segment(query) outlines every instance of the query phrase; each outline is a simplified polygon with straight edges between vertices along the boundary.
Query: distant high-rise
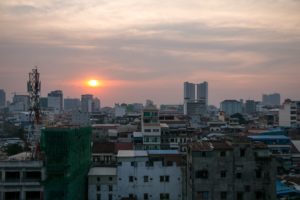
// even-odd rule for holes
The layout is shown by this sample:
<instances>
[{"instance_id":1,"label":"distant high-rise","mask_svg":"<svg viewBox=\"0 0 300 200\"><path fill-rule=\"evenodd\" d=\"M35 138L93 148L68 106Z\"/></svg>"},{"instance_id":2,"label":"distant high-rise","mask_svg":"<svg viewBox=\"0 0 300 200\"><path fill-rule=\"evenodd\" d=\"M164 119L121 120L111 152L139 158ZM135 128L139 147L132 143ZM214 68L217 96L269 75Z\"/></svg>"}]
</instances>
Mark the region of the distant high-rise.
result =
<instances>
[{"instance_id":1,"label":"distant high-rise","mask_svg":"<svg viewBox=\"0 0 300 200\"><path fill-rule=\"evenodd\" d=\"M205 80L205 82L197 84L197 100L205 100L207 106L208 104L208 84Z\"/></svg>"},{"instance_id":2,"label":"distant high-rise","mask_svg":"<svg viewBox=\"0 0 300 200\"><path fill-rule=\"evenodd\" d=\"M195 85L194 83L184 82L184 100L195 100Z\"/></svg>"},{"instance_id":3,"label":"distant high-rise","mask_svg":"<svg viewBox=\"0 0 300 200\"><path fill-rule=\"evenodd\" d=\"M48 108L52 108L54 112L61 112L63 109L63 92L60 90L56 90L54 91L50 91L52 92L48 93Z\"/></svg>"},{"instance_id":4,"label":"distant high-rise","mask_svg":"<svg viewBox=\"0 0 300 200\"><path fill-rule=\"evenodd\" d=\"M91 94L83 94L85 95L81 95L81 111L84 112L92 112L93 110L93 95Z\"/></svg>"},{"instance_id":5,"label":"distant high-rise","mask_svg":"<svg viewBox=\"0 0 300 200\"><path fill-rule=\"evenodd\" d=\"M0 89L0 108L3 107L7 106L6 105L6 94L4 90L2 89Z\"/></svg>"},{"instance_id":6,"label":"distant high-rise","mask_svg":"<svg viewBox=\"0 0 300 200\"><path fill-rule=\"evenodd\" d=\"M74 98L68 98L64 99L64 110L67 111L79 110L81 104L80 99Z\"/></svg>"},{"instance_id":7,"label":"distant high-rise","mask_svg":"<svg viewBox=\"0 0 300 200\"><path fill-rule=\"evenodd\" d=\"M205 82L197 84L186 82L184 82L184 114L187 115L203 115L206 113L208 104L208 84L205 80Z\"/></svg>"},{"instance_id":8,"label":"distant high-rise","mask_svg":"<svg viewBox=\"0 0 300 200\"><path fill-rule=\"evenodd\" d=\"M220 106L220 110L226 113L226 115L230 116L231 115L237 113L242 113L242 103L241 101L233 100L225 100L221 102Z\"/></svg>"},{"instance_id":9,"label":"distant high-rise","mask_svg":"<svg viewBox=\"0 0 300 200\"><path fill-rule=\"evenodd\" d=\"M101 103L99 98L95 97L93 100L92 107L92 112L99 112L101 107Z\"/></svg>"},{"instance_id":10,"label":"distant high-rise","mask_svg":"<svg viewBox=\"0 0 300 200\"><path fill-rule=\"evenodd\" d=\"M40 107L43 111L44 110L48 108L48 98L46 97L40 97Z\"/></svg>"},{"instance_id":11,"label":"distant high-rise","mask_svg":"<svg viewBox=\"0 0 300 200\"><path fill-rule=\"evenodd\" d=\"M280 94L278 93L274 93L272 94L263 94L262 97L262 104L268 106L279 106L280 104Z\"/></svg>"},{"instance_id":12,"label":"distant high-rise","mask_svg":"<svg viewBox=\"0 0 300 200\"><path fill-rule=\"evenodd\" d=\"M252 114L256 112L256 108L257 102L256 102L253 100L246 100L245 107L245 112L248 114Z\"/></svg>"}]
</instances>

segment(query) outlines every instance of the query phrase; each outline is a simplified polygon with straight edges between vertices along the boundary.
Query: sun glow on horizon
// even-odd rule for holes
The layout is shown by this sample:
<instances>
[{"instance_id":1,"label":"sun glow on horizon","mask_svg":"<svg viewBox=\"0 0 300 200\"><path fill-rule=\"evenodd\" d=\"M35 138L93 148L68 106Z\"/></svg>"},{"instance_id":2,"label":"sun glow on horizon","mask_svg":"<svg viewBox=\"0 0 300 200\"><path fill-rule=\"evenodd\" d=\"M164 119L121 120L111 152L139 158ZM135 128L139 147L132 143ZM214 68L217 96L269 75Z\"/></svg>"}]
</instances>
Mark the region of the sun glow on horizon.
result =
<instances>
[{"instance_id":1,"label":"sun glow on horizon","mask_svg":"<svg viewBox=\"0 0 300 200\"><path fill-rule=\"evenodd\" d=\"M99 87L100 86L100 82L98 80L92 79L87 81L87 85L90 87Z\"/></svg>"}]
</instances>

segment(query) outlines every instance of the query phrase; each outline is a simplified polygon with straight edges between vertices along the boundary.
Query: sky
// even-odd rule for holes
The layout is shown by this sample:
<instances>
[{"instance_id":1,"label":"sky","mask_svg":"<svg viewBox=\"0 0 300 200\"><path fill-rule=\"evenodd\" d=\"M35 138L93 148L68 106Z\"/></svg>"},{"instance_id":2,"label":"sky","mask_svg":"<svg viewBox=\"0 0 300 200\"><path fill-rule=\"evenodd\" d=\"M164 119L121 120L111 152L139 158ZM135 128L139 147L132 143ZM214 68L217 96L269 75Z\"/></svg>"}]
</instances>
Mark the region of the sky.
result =
<instances>
[{"instance_id":1,"label":"sky","mask_svg":"<svg viewBox=\"0 0 300 200\"><path fill-rule=\"evenodd\" d=\"M4 89L9 97L12 93L25 94L28 74L34 66L38 66L42 82L42 96L46 96L49 91L59 89L64 91L64 97L74 97L79 98L81 94L91 93L100 98L103 106L111 106L115 103L129 103L138 102L142 103L151 98L156 104L174 104L183 103L183 81L198 83L207 81L209 85L209 104L218 105L224 99L251 99L260 100L263 93L280 92L282 100L288 98L300 101L300 0L187 0L63 0L0 0L0 88ZM90 79L101 80L101 87L88 88L83 82Z\"/></svg>"}]
</instances>

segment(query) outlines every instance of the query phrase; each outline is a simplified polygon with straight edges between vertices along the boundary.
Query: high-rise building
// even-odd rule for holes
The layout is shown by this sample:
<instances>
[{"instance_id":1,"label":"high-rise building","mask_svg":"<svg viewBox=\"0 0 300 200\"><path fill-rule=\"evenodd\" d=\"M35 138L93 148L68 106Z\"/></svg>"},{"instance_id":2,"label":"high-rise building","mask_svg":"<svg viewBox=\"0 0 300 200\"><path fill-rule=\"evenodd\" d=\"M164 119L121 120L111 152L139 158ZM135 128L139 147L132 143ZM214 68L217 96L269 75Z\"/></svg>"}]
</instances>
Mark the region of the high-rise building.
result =
<instances>
[{"instance_id":1,"label":"high-rise building","mask_svg":"<svg viewBox=\"0 0 300 200\"><path fill-rule=\"evenodd\" d=\"M252 114L256 112L256 108L257 102L253 100L246 100L245 107L245 112L248 114Z\"/></svg>"},{"instance_id":2,"label":"high-rise building","mask_svg":"<svg viewBox=\"0 0 300 200\"><path fill-rule=\"evenodd\" d=\"M220 106L220 110L226 113L226 115L230 115L229 116L236 113L242 113L242 107L243 105L241 101L233 100L225 100L221 102Z\"/></svg>"},{"instance_id":3,"label":"high-rise building","mask_svg":"<svg viewBox=\"0 0 300 200\"><path fill-rule=\"evenodd\" d=\"M194 83L184 82L184 100L195 100L195 85Z\"/></svg>"},{"instance_id":4,"label":"high-rise building","mask_svg":"<svg viewBox=\"0 0 300 200\"><path fill-rule=\"evenodd\" d=\"M2 89L0 89L0 108L3 107L7 106L6 105L6 94L4 90Z\"/></svg>"},{"instance_id":5,"label":"high-rise building","mask_svg":"<svg viewBox=\"0 0 300 200\"><path fill-rule=\"evenodd\" d=\"M99 98L95 97L93 100L92 107L92 112L99 112L101 107L101 103Z\"/></svg>"},{"instance_id":6,"label":"high-rise building","mask_svg":"<svg viewBox=\"0 0 300 200\"><path fill-rule=\"evenodd\" d=\"M46 97L40 97L40 108L43 110L48 108L48 98Z\"/></svg>"},{"instance_id":7,"label":"high-rise building","mask_svg":"<svg viewBox=\"0 0 300 200\"><path fill-rule=\"evenodd\" d=\"M184 114L187 115L202 115L206 114L207 110L208 102L208 84L205 80L205 82L197 84L186 82L184 82ZM196 84L196 89L195 87Z\"/></svg>"},{"instance_id":8,"label":"high-rise building","mask_svg":"<svg viewBox=\"0 0 300 200\"><path fill-rule=\"evenodd\" d=\"M63 92L60 90L56 90L54 91L50 91L52 92L48 93L48 108L54 109L52 110L57 113L62 112L63 108Z\"/></svg>"},{"instance_id":9,"label":"high-rise building","mask_svg":"<svg viewBox=\"0 0 300 200\"><path fill-rule=\"evenodd\" d=\"M206 105L208 105L208 84L205 80L205 82L197 84L197 100L205 100Z\"/></svg>"},{"instance_id":10,"label":"high-rise building","mask_svg":"<svg viewBox=\"0 0 300 200\"><path fill-rule=\"evenodd\" d=\"M19 95L15 94L13 97L13 101L11 105L9 105L9 110L12 111L28 111L29 107L29 96L27 95Z\"/></svg>"},{"instance_id":11,"label":"high-rise building","mask_svg":"<svg viewBox=\"0 0 300 200\"><path fill-rule=\"evenodd\" d=\"M274 93L272 94L263 94L262 97L262 104L268 106L279 106L280 104L280 94L278 93Z\"/></svg>"},{"instance_id":12,"label":"high-rise building","mask_svg":"<svg viewBox=\"0 0 300 200\"><path fill-rule=\"evenodd\" d=\"M92 112L93 110L93 95L91 94L83 94L85 95L81 95L81 111L84 112Z\"/></svg>"},{"instance_id":13,"label":"high-rise building","mask_svg":"<svg viewBox=\"0 0 300 200\"><path fill-rule=\"evenodd\" d=\"M66 111L70 111L79 110L81 104L80 99L74 98L67 98L65 99L64 100L64 110Z\"/></svg>"}]
</instances>

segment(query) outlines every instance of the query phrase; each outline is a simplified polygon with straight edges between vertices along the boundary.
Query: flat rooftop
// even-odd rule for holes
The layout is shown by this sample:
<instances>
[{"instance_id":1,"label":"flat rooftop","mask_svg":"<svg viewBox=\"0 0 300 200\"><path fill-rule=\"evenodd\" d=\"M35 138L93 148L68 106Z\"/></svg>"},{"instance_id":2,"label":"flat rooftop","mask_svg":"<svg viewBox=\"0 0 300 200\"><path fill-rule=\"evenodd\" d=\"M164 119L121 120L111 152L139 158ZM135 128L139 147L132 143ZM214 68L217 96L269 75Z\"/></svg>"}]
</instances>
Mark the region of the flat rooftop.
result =
<instances>
[{"instance_id":1,"label":"flat rooftop","mask_svg":"<svg viewBox=\"0 0 300 200\"><path fill-rule=\"evenodd\" d=\"M109 176L113 176L117 174L117 171L115 167L94 167L90 168L90 170L88 174L88 176L102 176L106 175Z\"/></svg>"}]
</instances>

